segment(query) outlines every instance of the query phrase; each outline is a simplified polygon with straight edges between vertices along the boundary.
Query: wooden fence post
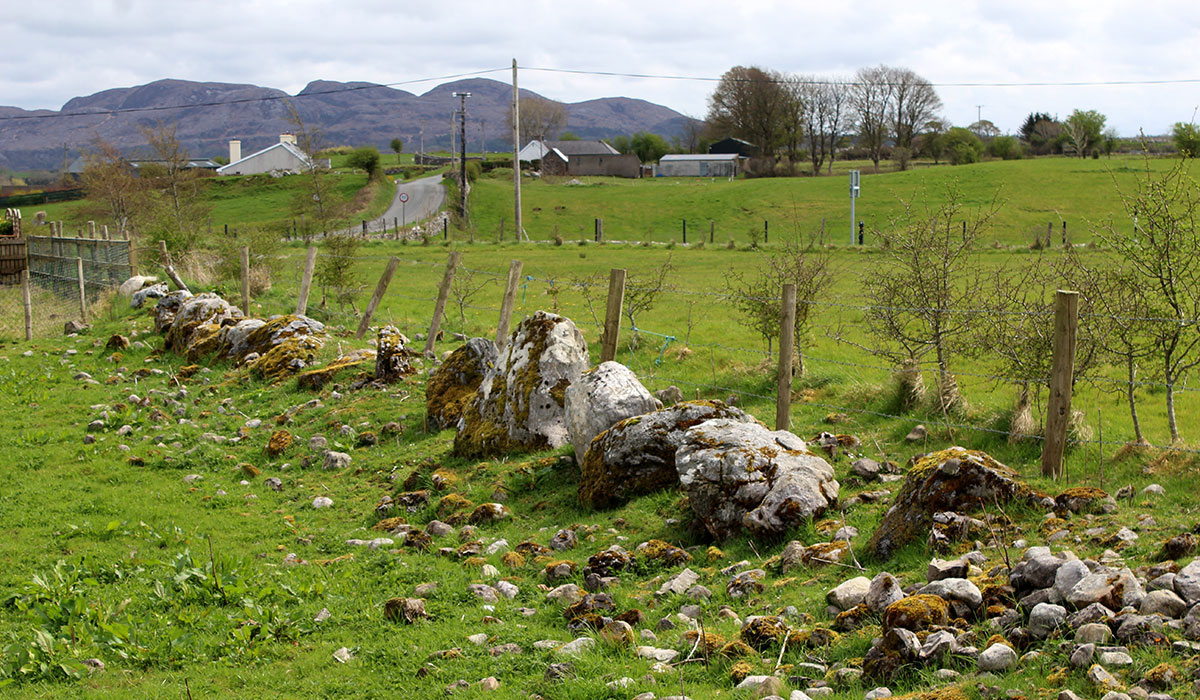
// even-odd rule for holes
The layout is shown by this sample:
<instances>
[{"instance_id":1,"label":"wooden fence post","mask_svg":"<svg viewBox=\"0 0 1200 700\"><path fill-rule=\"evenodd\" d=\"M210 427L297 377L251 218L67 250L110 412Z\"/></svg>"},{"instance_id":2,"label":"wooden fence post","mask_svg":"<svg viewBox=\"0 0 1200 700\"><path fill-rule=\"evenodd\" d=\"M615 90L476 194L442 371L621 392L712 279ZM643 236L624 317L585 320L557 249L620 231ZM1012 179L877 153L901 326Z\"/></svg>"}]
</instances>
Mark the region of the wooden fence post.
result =
<instances>
[{"instance_id":1,"label":"wooden fence post","mask_svg":"<svg viewBox=\"0 0 1200 700\"><path fill-rule=\"evenodd\" d=\"M788 430L790 423L790 409L792 382L792 366L795 332L796 288L795 284L784 284L782 291L782 310L781 333L778 345L779 351L777 391L776 430Z\"/></svg>"},{"instance_id":2,"label":"wooden fence post","mask_svg":"<svg viewBox=\"0 0 1200 700\"><path fill-rule=\"evenodd\" d=\"M300 287L299 296L296 309L296 315L305 315L315 264L317 249L315 246L308 246L307 251L306 260Z\"/></svg>"},{"instance_id":3,"label":"wooden fence post","mask_svg":"<svg viewBox=\"0 0 1200 700\"><path fill-rule=\"evenodd\" d=\"M87 323L87 307L85 286L84 269L82 257L76 257L76 272L78 285L78 289L80 313L80 319L82 323Z\"/></svg>"},{"instance_id":4,"label":"wooden fence post","mask_svg":"<svg viewBox=\"0 0 1200 700\"><path fill-rule=\"evenodd\" d=\"M594 238L595 242L602 242L603 236L603 220L600 218L595 218L594 223Z\"/></svg>"},{"instance_id":5,"label":"wooden fence post","mask_svg":"<svg viewBox=\"0 0 1200 700\"><path fill-rule=\"evenodd\" d=\"M248 316L250 315L250 278L249 247L244 245L240 250L241 272L241 286L242 308L244 313Z\"/></svg>"},{"instance_id":6,"label":"wooden fence post","mask_svg":"<svg viewBox=\"0 0 1200 700\"><path fill-rule=\"evenodd\" d=\"M715 221L710 219L710 238L709 242L711 245L714 241L715 235Z\"/></svg>"},{"instance_id":7,"label":"wooden fence post","mask_svg":"<svg viewBox=\"0 0 1200 700\"><path fill-rule=\"evenodd\" d=\"M365 335L375 311L385 293L399 261L398 257L392 256L389 261L378 283L374 293L366 309L355 334L355 339L362 339Z\"/></svg>"},{"instance_id":8,"label":"wooden fence post","mask_svg":"<svg viewBox=\"0 0 1200 700\"><path fill-rule=\"evenodd\" d=\"M626 275L626 269L611 269L610 276L607 306L602 342L601 362L612 361L615 357L618 343Z\"/></svg>"},{"instance_id":9,"label":"wooden fence post","mask_svg":"<svg viewBox=\"0 0 1200 700\"><path fill-rule=\"evenodd\" d=\"M1053 359L1045 436L1042 455L1042 475L1057 479L1063 474L1063 458L1070 415L1073 384L1073 368L1076 352L1078 293L1073 291L1057 290L1053 346Z\"/></svg>"},{"instance_id":10,"label":"wooden fence post","mask_svg":"<svg viewBox=\"0 0 1200 700\"><path fill-rule=\"evenodd\" d=\"M21 273L22 296L24 309L25 337L26 341L31 341L33 337L32 302L31 298L30 279L29 269L24 269Z\"/></svg>"},{"instance_id":11,"label":"wooden fence post","mask_svg":"<svg viewBox=\"0 0 1200 700\"><path fill-rule=\"evenodd\" d=\"M439 331L441 319L445 306L447 298L454 276L459 257L459 251L454 251L450 253L443 278L439 288L433 316L423 353L430 356L433 351L436 337Z\"/></svg>"},{"instance_id":12,"label":"wooden fence post","mask_svg":"<svg viewBox=\"0 0 1200 700\"><path fill-rule=\"evenodd\" d=\"M186 285L178 276L173 266L171 258L164 240L160 240L160 255L164 268L169 279L175 284L177 288L186 291L190 291Z\"/></svg>"},{"instance_id":13,"label":"wooden fence post","mask_svg":"<svg viewBox=\"0 0 1200 700\"><path fill-rule=\"evenodd\" d=\"M505 348L509 331L512 312L515 300L515 294L519 285L523 263L519 260L511 260L505 292L503 297L496 337L495 344L499 353L502 354Z\"/></svg>"}]
</instances>

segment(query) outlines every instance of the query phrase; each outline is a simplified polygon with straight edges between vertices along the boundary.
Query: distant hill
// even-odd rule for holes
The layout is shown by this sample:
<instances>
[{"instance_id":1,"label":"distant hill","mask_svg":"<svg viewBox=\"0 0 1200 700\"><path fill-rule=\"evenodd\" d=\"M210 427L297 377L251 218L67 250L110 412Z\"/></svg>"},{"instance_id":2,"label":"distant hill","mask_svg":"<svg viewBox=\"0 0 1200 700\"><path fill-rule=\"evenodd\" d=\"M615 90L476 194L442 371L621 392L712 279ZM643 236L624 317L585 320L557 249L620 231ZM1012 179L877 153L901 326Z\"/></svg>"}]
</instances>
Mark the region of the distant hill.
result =
<instances>
[{"instance_id":1,"label":"distant hill","mask_svg":"<svg viewBox=\"0 0 1200 700\"><path fill-rule=\"evenodd\" d=\"M326 145L375 145L387 154L391 138L402 138L406 153L420 149L422 127L426 151L450 147L451 112L460 106L453 92L472 92L467 104L469 150L478 150L485 135L489 150L504 151L511 149L506 123L511 95L511 85L490 79L477 78L442 84L421 95L370 83L314 80L294 97L276 89L245 84L207 83L166 79L139 86L111 89L69 100L59 112L0 106L0 166L16 169L57 169L77 156L97 135L134 156L145 145L137 126L177 121L177 133L192 157L228 156L228 140L240 138L244 155L277 142L279 134L290 130L285 100L291 100L307 124L322 128ZM688 118L672 109L638 99L615 97L565 104L568 111L567 129L584 138L604 138L641 131L655 132L668 138L681 134ZM112 111L129 109L150 110L111 115ZM522 98L541 96L524 89Z\"/></svg>"}]
</instances>

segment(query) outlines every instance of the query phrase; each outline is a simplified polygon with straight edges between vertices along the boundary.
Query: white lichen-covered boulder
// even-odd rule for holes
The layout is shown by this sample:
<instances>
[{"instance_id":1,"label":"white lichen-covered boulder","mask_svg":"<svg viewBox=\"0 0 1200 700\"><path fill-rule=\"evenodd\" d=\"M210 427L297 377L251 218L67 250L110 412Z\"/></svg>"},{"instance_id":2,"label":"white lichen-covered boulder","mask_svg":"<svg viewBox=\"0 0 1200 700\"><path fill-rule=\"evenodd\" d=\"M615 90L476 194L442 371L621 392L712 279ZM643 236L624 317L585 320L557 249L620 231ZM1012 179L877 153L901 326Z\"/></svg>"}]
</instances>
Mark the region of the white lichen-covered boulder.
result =
<instances>
[{"instance_id":1,"label":"white lichen-covered boulder","mask_svg":"<svg viewBox=\"0 0 1200 700\"><path fill-rule=\"evenodd\" d=\"M236 359L244 357L249 354L249 336L268 323L262 319L252 318L247 318L230 325L223 326L220 332L219 349L223 359Z\"/></svg>"},{"instance_id":2,"label":"white lichen-covered boulder","mask_svg":"<svg viewBox=\"0 0 1200 700\"><path fill-rule=\"evenodd\" d=\"M242 326L249 331L244 333L231 331L226 334L228 345L221 348L221 356L241 363L252 352L264 357L277 347L300 338L309 338L313 340L317 350L323 345L327 335L323 324L305 316L290 314L272 317L255 326ZM239 324L232 327L237 329Z\"/></svg>"},{"instance_id":3,"label":"white lichen-covered boulder","mask_svg":"<svg viewBox=\"0 0 1200 700\"><path fill-rule=\"evenodd\" d=\"M803 521L819 516L836 503L839 489L832 467L823 459L809 452L804 441L787 431L771 431L759 424L717 419L702 423L688 430L676 455L676 466L680 481L695 514L711 534L721 541L743 532L758 536L777 536Z\"/></svg>"},{"instance_id":4,"label":"white lichen-covered boulder","mask_svg":"<svg viewBox=\"0 0 1200 700\"><path fill-rule=\"evenodd\" d=\"M158 278L153 276L135 275L125 280L118 288L118 295L125 297L131 297L136 292L154 284L158 281Z\"/></svg>"},{"instance_id":5,"label":"white lichen-covered boulder","mask_svg":"<svg viewBox=\"0 0 1200 700\"><path fill-rule=\"evenodd\" d=\"M581 473L578 494L581 503L594 508L607 508L620 505L635 497L675 486L679 481L676 466L676 451L682 443L687 430L708 420L724 418L751 424L756 419L737 408L728 406L719 401L698 400L683 402L646 414L625 419L596 436L590 443L580 464Z\"/></svg>"},{"instance_id":6,"label":"white lichen-covered boulder","mask_svg":"<svg viewBox=\"0 0 1200 700\"><path fill-rule=\"evenodd\" d=\"M178 290L169 293L158 299L153 310L156 333L163 334L167 332L184 302L193 296L188 290Z\"/></svg>"},{"instance_id":7,"label":"white lichen-covered boulder","mask_svg":"<svg viewBox=\"0 0 1200 700\"><path fill-rule=\"evenodd\" d=\"M459 423L454 445L454 454L465 457L485 457L511 451L530 451L559 448L569 441L565 417L565 391L590 365L587 344L571 319L539 310L519 324L510 338L499 364L485 376L473 401L467 406Z\"/></svg>"},{"instance_id":8,"label":"white lichen-covered boulder","mask_svg":"<svg viewBox=\"0 0 1200 700\"><path fill-rule=\"evenodd\" d=\"M202 293L183 300L166 331L164 347L183 354L192 343L193 335L203 326L221 326L227 321L235 322L244 317L240 309L230 304L220 297L211 293Z\"/></svg>"},{"instance_id":9,"label":"white lichen-covered boulder","mask_svg":"<svg viewBox=\"0 0 1200 700\"><path fill-rule=\"evenodd\" d=\"M465 407L472 401L485 376L496 368L498 353L494 342L488 338L476 337L468 340L461 346L453 351L431 374L426 385L426 412L428 424L436 431L456 426L461 418Z\"/></svg>"},{"instance_id":10,"label":"white lichen-covered boulder","mask_svg":"<svg viewBox=\"0 0 1200 700\"><path fill-rule=\"evenodd\" d=\"M632 370L617 362L607 361L587 371L566 390L565 406L567 426L575 452L577 463L582 463L587 449L593 438L622 420L661 409L662 405L640 382Z\"/></svg>"},{"instance_id":11,"label":"white lichen-covered boulder","mask_svg":"<svg viewBox=\"0 0 1200 700\"><path fill-rule=\"evenodd\" d=\"M392 383L401 380L415 371L410 360L413 353L407 348L408 340L395 326L389 324L381 328L378 333L375 371L374 376L375 380L385 383Z\"/></svg>"}]
</instances>

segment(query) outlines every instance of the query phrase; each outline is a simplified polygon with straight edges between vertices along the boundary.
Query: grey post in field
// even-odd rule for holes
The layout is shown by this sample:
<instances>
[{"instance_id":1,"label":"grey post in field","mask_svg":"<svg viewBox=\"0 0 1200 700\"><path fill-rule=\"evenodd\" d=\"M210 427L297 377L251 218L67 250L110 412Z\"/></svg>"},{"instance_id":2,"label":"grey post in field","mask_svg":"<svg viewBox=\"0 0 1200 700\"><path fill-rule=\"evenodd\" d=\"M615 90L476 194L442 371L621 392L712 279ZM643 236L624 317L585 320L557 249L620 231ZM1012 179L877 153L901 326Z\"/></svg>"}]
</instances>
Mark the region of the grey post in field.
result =
<instances>
[{"instance_id":1,"label":"grey post in field","mask_svg":"<svg viewBox=\"0 0 1200 700\"><path fill-rule=\"evenodd\" d=\"M362 339L365 335L373 316L389 285L399 261L397 257L393 256L389 259L388 263L366 308L355 334L355 339Z\"/></svg>"},{"instance_id":2,"label":"grey post in field","mask_svg":"<svg viewBox=\"0 0 1200 700\"><path fill-rule=\"evenodd\" d=\"M781 333L779 341L779 352L777 390L776 430L788 430L790 423L790 408L792 381L792 365L795 334L796 284L784 284L782 290L782 310Z\"/></svg>"},{"instance_id":3,"label":"grey post in field","mask_svg":"<svg viewBox=\"0 0 1200 700\"><path fill-rule=\"evenodd\" d=\"M314 246L308 246L307 251L306 260L300 287L299 297L297 302L296 315L305 315L315 266L315 261L318 249Z\"/></svg>"},{"instance_id":4,"label":"grey post in field","mask_svg":"<svg viewBox=\"0 0 1200 700\"><path fill-rule=\"evenodd\" d=\"M602 342L601 363L614 360L618 342L626 275L626 269L611 269L610 276L606 314Z\"/></svg>"},{"instance_id":5,"label":"grey post in field","mask_svg":"<svg viewBox=\"0 0 1200 700\"><path fill-rule=\"evenodd\" d=\"M423 353L428 356L433 354L435 340L440 328L441 319L460 255L458 251L451 251L443 278L439 288L433 316Z\"/></svg>"},{"instance_id":6,"label":"grey post in field","mask_svg":"<svg viewBox=\"0 0 1200 700\"><path fill-rule=\"evenodd\" d=\"M1058 290L1056 296L1056 307L1054 328L1052 373L1042 458L1042 474L1056 479L1063 474L1063 458L1070 415L1073 383L1073 370L1076 351L1076 340L1078 324L1078 292Z\"/></svg>"},{"instance_id":7,"label":"grey post in field","mask_svg":"<svg viewBox=\"0 0 1200 700\"><path fill-rule=\"evenodd\" d=\"M85 284L84 269L82 257L76 257L76 273L78 285L79 304L80 312L80 319L82 323L87 323L87 308Z\"/></svg>"},{"instance_id":8,"label":"grey post in field","mask_svg":"<svg viewBox=\"0 0 1200 700\"><path fill-rule=\"evenodd\" d=\"M495 343L498 353L503 353L509 332L512 312L515 300L515 294L520 281L521 272L523 264L520 260L511 260L505 291L502 302Z\"/></svg>"}]
</instances>

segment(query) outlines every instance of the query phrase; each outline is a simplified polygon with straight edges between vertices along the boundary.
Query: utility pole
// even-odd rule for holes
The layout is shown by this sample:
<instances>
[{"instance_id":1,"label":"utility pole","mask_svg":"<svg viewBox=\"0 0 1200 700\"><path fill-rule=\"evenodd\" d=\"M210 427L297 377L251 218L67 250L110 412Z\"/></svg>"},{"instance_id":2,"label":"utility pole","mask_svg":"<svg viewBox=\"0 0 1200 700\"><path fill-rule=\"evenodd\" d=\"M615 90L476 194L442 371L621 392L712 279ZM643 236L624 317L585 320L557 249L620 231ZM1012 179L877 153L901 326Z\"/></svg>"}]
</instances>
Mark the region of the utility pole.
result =
<instances>
[{"instance_id":1,"label":"utility pole","mask_svg":"<svg viewBox=\"0 0 1200 700\"><path fill-rule=\"evenodd\" d=\"M424 165L424 158L425 154L423 142L424 130L424 119L422 119L420 126L420 142L421 164Z\"/></svg>"},{"instance_id":2,"label":"utility pole","mask_svg":"<svg viewBox=\"0 0 1200 700\"><path fill-rule=\"evenodd\" d=\"M460 211L465 223L467 216L467 188L468 186L466 172L466 139L465 126L466 122L465 103L465 99L471 96L471 92L454 92L453 96L459 97L461 106L460 113L460 198Z\"/></svg>"},{"instance_id":3,"label":"utility pole","mask_svg":"<svg viewBox=\"0 0 1200 700\"><path fill-rule=\"evenodd\" d=\"M456 136L454 126L456 111L452 110L450 114L450 128L451 144L450 148L451 160L454 153L457 149L456 142ZM452 94L457 95L457 92Z\"/></svg>"},{"instance_id":4,"label":"utility pole","mask_svg":"<svg viewBox=\"0 0 1200 700\"><path fill-rule=\"evenodd\" d=\"M520 241L523 235L521 196L521 177L519 157L520 144L519 139L519 121L518 66L515 57L512 61L512 140L514 191L514 203L515 239Z\"/></svg>"}]
</instances>

